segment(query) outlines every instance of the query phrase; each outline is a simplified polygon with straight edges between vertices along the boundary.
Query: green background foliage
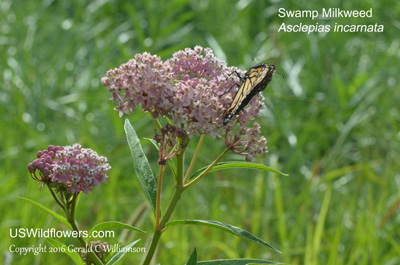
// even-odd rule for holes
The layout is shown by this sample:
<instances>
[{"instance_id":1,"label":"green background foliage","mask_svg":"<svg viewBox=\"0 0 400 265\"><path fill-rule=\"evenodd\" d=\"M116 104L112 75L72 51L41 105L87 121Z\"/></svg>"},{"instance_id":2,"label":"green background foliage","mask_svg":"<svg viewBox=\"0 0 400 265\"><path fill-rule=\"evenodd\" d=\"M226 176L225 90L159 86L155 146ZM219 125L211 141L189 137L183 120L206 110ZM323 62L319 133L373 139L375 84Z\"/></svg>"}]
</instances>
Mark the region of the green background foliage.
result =
<instances>
[{"instance_id":1,"label":"green background foliage","mask_svg":"<svg viewBox=\"0 0 400 265\"><path fill-rule=\"evenodd\" d=\"M145 50L167 59L177 50L198 45L212 48L218 57L245 70L254 65L253 58L276 65L285 78L276 75L264 93L267 108L258 120L268 141L269 153L255 160L291 175L287 177L250 170L217 171L209 175L183 196L172 219L199 219L216 220L244 228L282 251L282 255L224 233L203 227L185 226L168 229L161 239L158 260L161 264L184 264L196 246L199 260L234 258L268 259L293 264L396 264L400 262L399 168L400 138L399 106L400 8L398 1L361 1L356 2L334 0L311 3L307 1L251 0L230 1L176 0L165 3L159 0L139 1L106 0L102 1L22 1L2 0L0 4L0 149L1 235L0 248L4 264L67 264L71 264L68 256L51 253L22 256L8 254L9 245L28 246L47 243L42 238L10 238L10 228L66 228L56 220L17 196L33 199L53 210L58 210L47 189L39 190L38 183L30 179L26 166L35 158L36 151L45 149L49 144L68 145L78 142L108 157L112 168L108 184L99 186L88 196L81 197L76 215L82 229L89 230L97 223L114 220L132 224L151 233L153 218L135 174L123 128L124 119L118 117L106 88L101 86L100 80L108 69L116 67ZM384 33L277 33L280 24L384 24ZM292 10L337 7L350 10L373 8L373 18L337 18L312 20L308 18L279 18L277 12L280 7ZM155 126L149 116L136 111L128 117L142 141L143 148L156 173L157 152L150 141L143 139L153 135ZM210 163L224 148L222 142L205 138L197 169ZM146 234L116 230L117 238L108 240L109 244L121 242L125 245L137 239L142 239L136 246L145 246ZM173 175L166 171L163 200L169 201L170 193L167 187L173 185ZM123 257L122 264L132 264L141 260L141 254L128 254ZM189 143L187 162L196 145L196 138ZM65 244L77 244L73 239L62 239ZM225 160L244 159L230 154Z\"/></svg>"}]
</instances>

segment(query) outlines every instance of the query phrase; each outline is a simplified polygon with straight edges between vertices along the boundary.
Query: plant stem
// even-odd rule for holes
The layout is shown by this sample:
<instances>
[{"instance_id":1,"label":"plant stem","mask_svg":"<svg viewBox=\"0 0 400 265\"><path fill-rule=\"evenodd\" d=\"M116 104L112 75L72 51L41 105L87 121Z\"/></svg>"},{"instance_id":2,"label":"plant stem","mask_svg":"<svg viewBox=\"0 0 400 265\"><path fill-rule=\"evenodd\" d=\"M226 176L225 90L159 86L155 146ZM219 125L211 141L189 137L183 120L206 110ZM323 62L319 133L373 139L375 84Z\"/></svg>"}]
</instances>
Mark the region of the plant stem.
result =
<instances>
[{"instance_id":1,"label":"plant stem","mask_svg":"<svg viewBox=\"0 0 400 265\"><path fill-rule=\"evenodd\" d=\"M184 152L185 150L183 149L178 152L176 156L177 160L177 173L175 187L177 190L178 188L183 186L183 181L182 183L183 178L184 166Z\"/></svg>"},{"instance_id":2,"label":"plant stem","mask_svg":"<svg viewBox=\"0 0 400 265\"><path fill-rule=\"evenodd\" d=\"M164 231L166 223L168 222L184 190L183 186L181 184L179 187L177 186L174 193L173 197L160 223L160 232L162 233Z\"/></svg>"},{"instance_id":3,"label":"plant stem","mask_svg":"<svg viewBox=\"0 0 400 265\"><path fill-rule=\"evenodd\" d=\"M179 200L181 195L184 190L183 187L179 187L181 188L176 188L172 199L160 223L159 228L159 229L154 231L153 237L148 251L145 259L143 263L141 264L145 265L149 265L152 259L157 246L161 236L165 228L165 224L167 223L171 216Z\"/></svg>"},{"instance_id":4,"label":"plant stem","mask_svg":"<svg viewBox=\"0 0 400 265\"><path fill-rule=\"evenodd\" d=\"M162 232L165 227L165 225L169 220L179 200L181 195L184 190L182 179L183 175L183 154L179 154L178 156L177 154L177 175L174 194L168 207L162 219L159 228L160 226L160 231Z\"/></svg>"},{"instance_id":5,"label":"plant stem","mask_svg":"<svg viewBox=\"0 0 400 265\"><path fill-rule=\"evenodd\" d=\"M164 230L166 224L169 220L179 200L184 189L182 181L183 177L183 156L184 158L183 152L177 154L177 174L175 186L175 190L172 198L162 219L158 226L156 226L154 232L152 240L148 251L144 261L143 261L142 265L149 265L153 257L161 236Z\"/></svg>"},{"instance_id":6,"label":"plant stem","mask_svg":"<svg viewBox=\"0 0 400 265\"><path fill-rule=\"evenodd\" d=\"M80 235L80 231L76 223L75 219L75 215L76 199L78 197L75 193L71 202L71 210L70 212L68 208L67 211L69 212L68 215L68 221L71 225L73 229L74 230L79 234L78 239L81 245L85 247L89 246L89 245ZM88 251L87 253L90 257L93 262L95 262L96 265L103 265L102 261L99 258L95 253L96 252Z\"/></svg>"},{"instance_id":7,"label":"plant stem","mask_svg":"<svg viewBox=\"0 0 400 265\"><path fill-rule=\"evenodd\" d=\"M143 265L149 265L152 259L159 241L160 240L161 232L156 230L155 229L153 236L151 243L151 244L148 251L145 259L142 264Z\"/></svg>"},{"instance_id":8,"label":"plant stem","mask_svg":"<svg viewBox=\"0 0 400 265\"><path fill-rule=\"evenodd\" d=\"M90 257L93 262L97 265L103 265L102 261L99 258L95 253L96 252L88 251L87 253ZM82 246L87 247L85 246L90 247L90 245L80 236L78 238L78 239ZM78 232L79 235L79 230L79 229L76 224L75 220L71 220L70 223L74 230Z\"/></svg>"},{"instance_id":9,"label":"plant stem","mask_svg":"<svg viewBox=\"0 0 400 265\"><path fill-rule=\"evenodd\" d=\"M47 186L49 189L53 197L59 206L64 210L65 206L64 208L64 205L59 199L56 195L53 190L48 183Z\"/></svg>"},{"instance_id":10,"label":"plant stem","mask_svg":"<svg viewBox=\"0 0 400 265\"><path fill-rule=\"evenodd\" d=\"M185 176L183 183L186 183L189 178L194 166L197 159L198 154L202 145L205 135L204 133L203 133L200 138L194 154L192 160L188 169Z\"/></svg>"},{"instance_id":11,"label":"plant stem","mask_svg":"<svg viewBox=\"0 0 400 265\"><path fill-rule=\"evenodd\" d=\"M76 200L79 195L79 193L77 194L76 192L73 196L73 198L71 204L71 220L75 220L75 214L76 204Z\"/></svg>"},{"instance_id":12,"label":"plant stem","mask_svg":"<svg viewBox=\"0 0 400 265\"><path fill-rule=\"evenodd\" d=\"M160 170L159 174L157 191L156 208L156 219L155 230L157 230L159 229L160 215L161 199L162 183L163 174L164 166L165 165L160 165Z\"/></svg>"},{"instance_id":13,"label":"plant stem","mask_svg":"<svg viewBox=\"0 0 400 265\"><path fill-rule=\"evenodd\" d=\"M190 187L196 183L208 173L223 157L229 150L230 149L225 149L225 151L218 156L202 173L190 182L185 185L184 184L184 189L186 189Z\"/></svg>"}]
</instances>

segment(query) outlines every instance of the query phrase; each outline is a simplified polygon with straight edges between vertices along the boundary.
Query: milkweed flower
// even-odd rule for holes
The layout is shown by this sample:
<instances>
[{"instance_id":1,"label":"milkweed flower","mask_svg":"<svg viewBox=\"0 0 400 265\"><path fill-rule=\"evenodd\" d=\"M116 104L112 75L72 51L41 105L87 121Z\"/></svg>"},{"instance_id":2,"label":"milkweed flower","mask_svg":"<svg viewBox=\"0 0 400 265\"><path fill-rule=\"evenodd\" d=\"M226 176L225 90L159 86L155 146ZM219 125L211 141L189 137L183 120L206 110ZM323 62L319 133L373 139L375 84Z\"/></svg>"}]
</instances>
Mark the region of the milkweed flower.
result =
<instances>
[{"instance_id":1,"label":"milkweed flower","mask_svg":"<svg viewBox=\"0 0 400 265\"><path fill-rule=\"evenodd\" d=\"M267 151L265 138L260 138L260 131L247 128L255 116L260 116L260 110L265 108L262 95L258 95L249 103L247 108L240 112L237 118L224 127L223 122L225 114L231 103L237 89L232 89L227 93L234 83L240 82L237 76L231 74L236 71L243 76L244 72L235 67L228 67L226 63L216 58L211 49L197 46L193 49L187 48L173 54L172 58L162 62L160 57L148 53L136 54L134 58L123 64L119 68L111 69L101 81L103 85L108 87L109 91L112 95L111 99L116 105L116 109L120 115L132 113L135 108L140 108L144 112L150 112L155 116L161 115L170 119L176 127L184 130L189 138L203 134L222 139L228 148L239 154L246 155L249 160ZM249 129L253 130L251 134L246 134ZM238 125L240 129L235 129Z\"/></svg>"},{"instance_id":2,"label":"milkweed flower","mask_svg":"<svg viewBox=\"0 0 400 265\"><path fill-rule=\"evenodd\" d=\"M106 183L107 174L106 173L111 167L107 162L107 158L103 156L99 156L96 152L88 148L84 148L79 144L75 144L72 146L56 146L50 145L46 150L37 152L38 158L28 165L28 169L33 179L47 184L50 183L61 183L63 187L70 191L72 193L85 192L87 195L92 189L92 188L100 184L101 182Z\"/></svg>"}]
</instances>

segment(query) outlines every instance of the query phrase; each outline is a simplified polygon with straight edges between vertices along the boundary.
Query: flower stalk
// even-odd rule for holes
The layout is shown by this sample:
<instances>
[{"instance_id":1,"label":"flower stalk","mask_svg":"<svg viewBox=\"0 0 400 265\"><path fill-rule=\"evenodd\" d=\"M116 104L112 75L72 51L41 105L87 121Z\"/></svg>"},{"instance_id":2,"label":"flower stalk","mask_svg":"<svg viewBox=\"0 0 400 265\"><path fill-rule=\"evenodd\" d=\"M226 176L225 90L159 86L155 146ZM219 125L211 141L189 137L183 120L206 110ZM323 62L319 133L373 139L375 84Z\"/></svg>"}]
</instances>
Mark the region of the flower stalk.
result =
<instances>
[{"instance_id":1,"label":"flower stalk","mask_svg":"<svg viewBox=\"0 0 400 265\"><path fill-rule=\"evenodd\" d=\"M175 186L175 190L172 198L163 217L162 217L161 221L157 227L157 221L155 228L150 246L144 261L143 261L142 265L149 265L153 257L158 244L162 233L164 232L166 223L168 222L173 212L176 207L181 195L184 190L182 181L183 177L183 160L184 156L183 153L176 156L177 160L177 174ZM159 197L161 192L161 188L158 188L157 194L157 198ZM157 215L155 219L157 220Z\"/></svg>"},{"instance_id":2,"label":"flower stalk","mask_svg":"<svg viewBox=\"0 0 400 265\"><path fill-rule=\"evenodd\" d=\"M157 190L156 207L156 217L155 230L158 230L160 220L160 216L161 198L162 182L164 167L164 165L160 165L160 170L159 174Z\"/></svg>"},{"instance_id":3,"label":"flower stalk","mask_svg":"<svg viewBox=\"0 0 400 265\"><path fill-rule=\"evenodd\" d=\"M185 185L184 184L184 189L187 189L192 186L205 176L206 174L210 172L210 171L224 156L229 150L230 149L225 149L225 151L220 154L203 172L198 176L194 179Z\"/></svg>"},{"instance_id":4,"label":"flower stalk","mask_svg":"<svg viewBox=\"0 0 400 265\"><path fill-rule=\"evenodd\" d=\"M198 154L202 145L205 135L206 134L202 134L200 138L194 154L188 169L185 176L183 183L185 183L187 182L194 167L195 163L197 159Z\"/></svg>"},{"instance_id":5,"label":"flower stalk","mask_svg":"<svg viewBox=\"0 0 400 265\"><path fill-rule=\"evenodd\" d=\"M65 211L68 217L67 219L68 221L71 225L73 229L74 230L80 235L80 231L76 223L75 218L75 211L78 194L74 194L69 206L71 207L66 207ZM88 251L87 253L93 262L97 265L103 265L102 261L100 259L95 253L96 252ZM83 237L79 236L78 235L78 240L83 247L88 247L89 245L85 240ZM67 206L69 203L65 202Z\"/></svg>"}]
</instances>

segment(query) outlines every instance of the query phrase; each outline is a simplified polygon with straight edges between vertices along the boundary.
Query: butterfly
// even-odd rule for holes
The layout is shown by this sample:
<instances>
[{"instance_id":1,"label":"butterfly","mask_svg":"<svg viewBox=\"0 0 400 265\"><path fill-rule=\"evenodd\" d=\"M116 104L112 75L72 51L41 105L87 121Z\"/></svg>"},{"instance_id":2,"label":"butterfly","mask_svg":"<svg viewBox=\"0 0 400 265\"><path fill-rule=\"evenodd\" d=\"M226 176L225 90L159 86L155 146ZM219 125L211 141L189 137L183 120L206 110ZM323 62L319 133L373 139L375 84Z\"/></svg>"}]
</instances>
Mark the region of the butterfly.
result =
<instances>
[{"instance_id":1,"label":"butterfly","mask_svg":"<svg viewBox=\"0 0 400 265\"><path fill-rule=\"evenodd\" d=\"M275 73L275 66L263 63L250 68L242 78L236 71L234 71L241 81L240 85L236 83L228 90L225 94L229 92L236 84L239 88L230 106L226 112L223 122L223 125L225 125L247 105L259 92L263 91L270 82Z\"/></svg>"}]
</instances>

